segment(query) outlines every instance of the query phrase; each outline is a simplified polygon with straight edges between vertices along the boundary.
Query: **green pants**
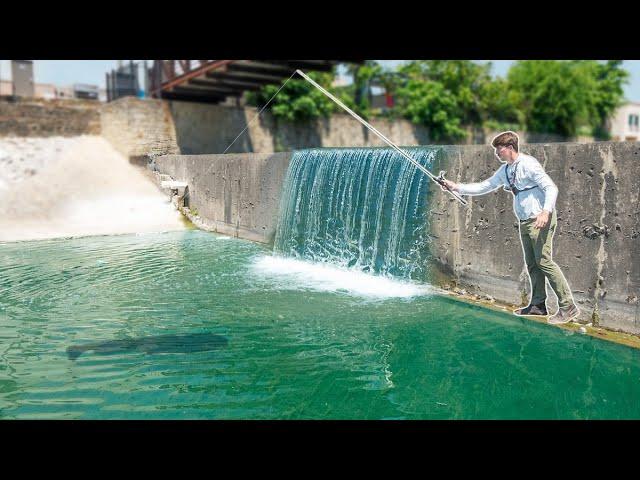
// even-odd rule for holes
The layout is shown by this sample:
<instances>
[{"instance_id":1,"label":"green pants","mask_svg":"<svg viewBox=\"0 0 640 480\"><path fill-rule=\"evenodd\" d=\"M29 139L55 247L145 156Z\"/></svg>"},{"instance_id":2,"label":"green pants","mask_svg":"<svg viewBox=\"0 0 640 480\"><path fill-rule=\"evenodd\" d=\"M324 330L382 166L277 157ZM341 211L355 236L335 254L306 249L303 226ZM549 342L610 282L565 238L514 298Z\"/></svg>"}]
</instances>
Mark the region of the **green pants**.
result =
<instances>
[{"instance_id":1,"label":"green pants","mask_svg":"<svg viewBox=\"0 0 640 480\"><path fill-rule=\"evenodd\" d=\"M545 278L549 280L549 284L558 297L559 308L565 308L573 305L573 298L568 284L558 265L552 259L552 243L557 223L557 215L555 209L551 216L549 224L543 229L534 228L535 218L520 222L520 237L523 248L526 263L531 282L531 299L530 304L536 305L545 302L547 297Z\"/></svg>"}]
</instances>

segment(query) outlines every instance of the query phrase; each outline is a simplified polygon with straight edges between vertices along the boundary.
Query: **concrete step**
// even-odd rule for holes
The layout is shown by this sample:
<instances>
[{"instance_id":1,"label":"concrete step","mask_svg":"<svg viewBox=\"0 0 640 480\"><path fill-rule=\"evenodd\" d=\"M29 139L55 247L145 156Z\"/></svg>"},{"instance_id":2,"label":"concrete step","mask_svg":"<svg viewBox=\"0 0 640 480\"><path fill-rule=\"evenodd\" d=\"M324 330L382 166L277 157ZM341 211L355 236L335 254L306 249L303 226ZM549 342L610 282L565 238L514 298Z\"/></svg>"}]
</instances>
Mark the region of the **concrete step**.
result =
<instances>
[{"instance_id":1,"label":"concrete step","mask_svg":"<svg viewBox=\"0 0 640 480\"><path fill-rule=\"evenodd\" d=\"M186 188L188 186L187 182L184 182L172 180L165 180L161 182L161 187L163 188L167 188L175 190L182 189Z\"/></svg>"}]
</instances>

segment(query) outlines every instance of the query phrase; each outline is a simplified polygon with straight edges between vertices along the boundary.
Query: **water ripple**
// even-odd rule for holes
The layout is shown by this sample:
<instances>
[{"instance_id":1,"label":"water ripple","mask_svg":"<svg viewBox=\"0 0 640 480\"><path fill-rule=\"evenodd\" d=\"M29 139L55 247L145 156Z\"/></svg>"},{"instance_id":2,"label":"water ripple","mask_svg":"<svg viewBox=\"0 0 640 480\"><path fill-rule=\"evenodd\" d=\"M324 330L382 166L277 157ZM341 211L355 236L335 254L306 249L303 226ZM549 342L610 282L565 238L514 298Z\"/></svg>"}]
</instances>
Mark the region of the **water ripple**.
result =
<instances>
[{"instance_id":1,"label":"water ripple","mask_svg":"<svg viewBox=\"0 0 640 480\"><path fill-rule=\"evenodd\" d=\"M197 231L0 244L0 418L591 418L640 418L640 358L638 351L577 335L565 336L561 331L432 295L424 285L294 261L284 262L259 245Z\"/></svg>"}]
</instances>

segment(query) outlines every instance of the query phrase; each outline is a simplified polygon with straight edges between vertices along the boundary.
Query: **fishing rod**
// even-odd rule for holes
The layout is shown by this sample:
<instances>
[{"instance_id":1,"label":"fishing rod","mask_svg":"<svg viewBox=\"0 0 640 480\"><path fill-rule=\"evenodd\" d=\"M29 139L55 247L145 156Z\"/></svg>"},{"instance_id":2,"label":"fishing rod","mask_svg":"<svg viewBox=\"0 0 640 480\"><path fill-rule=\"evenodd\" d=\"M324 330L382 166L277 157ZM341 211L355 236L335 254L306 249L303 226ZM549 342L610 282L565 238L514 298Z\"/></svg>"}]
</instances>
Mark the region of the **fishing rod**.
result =
<instances>
[{"instance_id":1,"label":"fishing rod","mask_svg":"<svg viewBox=\"0 0 640 480\"><path fill-rule=\"evenodd\" d=\"M469 205L467 201L455 192L450 189L444 182L445 171L441 171L438 177L434 175L408 154L371 125L350 109L342 102L299 69L294 73L297 73L337 104L363 125L375 134L402 156L413 164L435 182L452 195L461 203L466 206Z\"/></svg>"}]
</instances>

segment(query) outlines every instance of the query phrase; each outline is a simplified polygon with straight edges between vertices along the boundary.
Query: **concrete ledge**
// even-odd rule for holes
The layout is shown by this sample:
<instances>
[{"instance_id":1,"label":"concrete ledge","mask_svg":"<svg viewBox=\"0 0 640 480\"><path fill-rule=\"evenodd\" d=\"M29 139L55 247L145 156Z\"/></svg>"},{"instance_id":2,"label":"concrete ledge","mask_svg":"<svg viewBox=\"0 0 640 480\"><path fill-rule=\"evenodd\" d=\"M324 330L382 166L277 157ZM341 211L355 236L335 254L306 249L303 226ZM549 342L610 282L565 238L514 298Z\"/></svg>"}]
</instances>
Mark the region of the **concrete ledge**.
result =
<instances>
[{"instance_id":1,"label":"concrete ledge","mask_svg":"<svg viewBox=\"0 0 640 480\"><path fill-rule=\"evenodd\" d=\"M640 142L598 142L589 144L559 143L522 145L521 150L537 158L560 189L556 205L558 220L553 249L554 259L562 269L585 320L592 319L595 325L640 334L640 181L633 173L640 163ZM432 253L442 273L441 278L448 276L456 284L489 293L497 299L520 305L522 297L529 299L529 280L525 271L518 226L513 212L512 196L501 189L483 196L468 197L471 209L466 210L434 188L430 194L431 216L431 234L437 238L432 245ZM457 182L477 182L489 177L500 166L489 146L445 146L437 157L433 171L446 170L449 178ZM548 305L555 309L556 297L548 287Z\"/></svg>"},{"instance_id":2,"label":"concrete ledge","mask_svg":"<svg viewBox=\"0 0 640 480\"><path fill-rule=\"evenodd\" d=\"M565 274L585 320L606 328L640 334L640 180L633 174L640 163L640 142L600 142L587 144L567 143L522 145L521 150L536 157L560 189L557 203L558 225L554 239L554 258ZM434 239L430 250L439 273L432 280L437 285L455 283L479 294L489 294L497 300L518 306L529 297L529 282L525 270L517 220L513 212L511 194L500 190L479 197L469 197L470 209L464 209L447 194L434 187L430 193L430 234ZM202 219L202 224L215 231L264 243L272 243L275 234L281 193L291 153L271 154L187 155L168 155L155 159L160 172L189 184L189 209ZM447 170L447 178L459 182L476 182L488 178L499 166L491 147L483 145L440 146L432 171ZM556 299L549 287L549 308L555 309Z\"/></svg>"},{"instance_id":3,"label":"concrete ledge","mask_svg":"<svg viewBox=\"0 0 640 480\"><path fill-rule=\"evenodd\" d=\"M161 182L161 188L176 189L185 188L189 185L186 182L167 180Z\"/></svg>"},{"instance_id":4,"label":"concrete ledge","mask_svg":"<svg viewBox=\"0 0 640 480\"><path fill-rule=\"evenodd\" d=\"M168 174L174 179L188 184L188 196L184 204L194 214L199 217L205 229L264 243L272 243L275 235L281 193L291 154L287 153L265 154L189 155L166 155L155 159L160 174Z\"/></svg>"}]
</instances>

